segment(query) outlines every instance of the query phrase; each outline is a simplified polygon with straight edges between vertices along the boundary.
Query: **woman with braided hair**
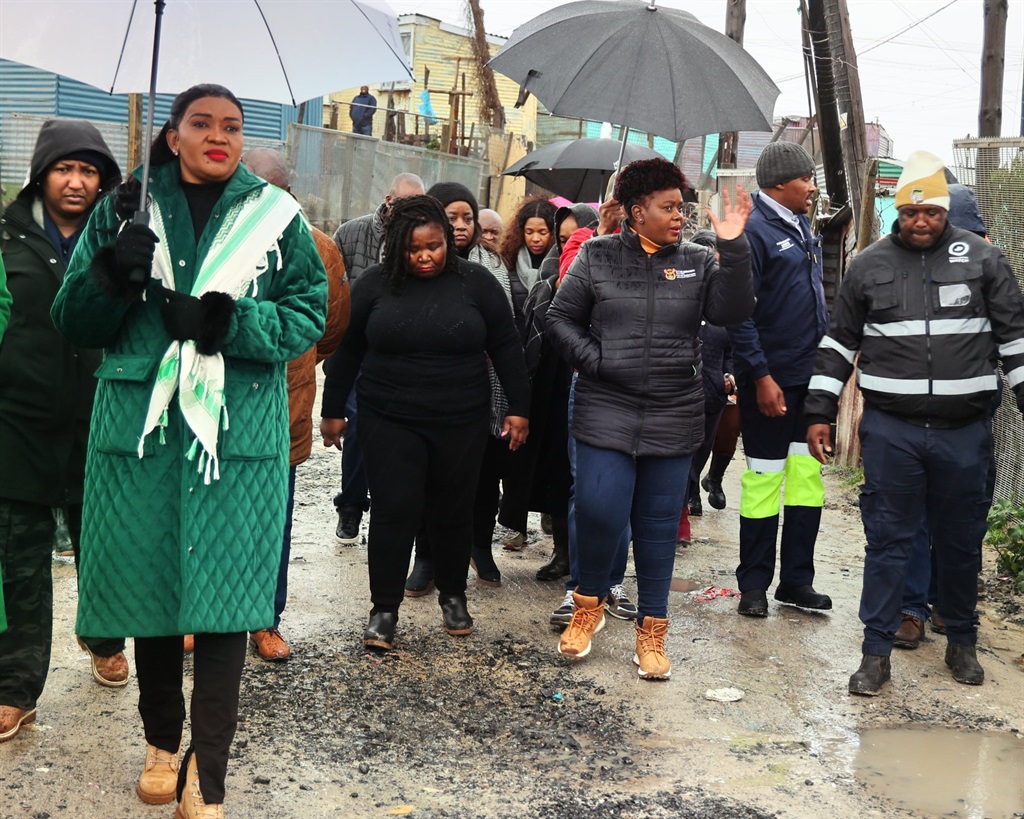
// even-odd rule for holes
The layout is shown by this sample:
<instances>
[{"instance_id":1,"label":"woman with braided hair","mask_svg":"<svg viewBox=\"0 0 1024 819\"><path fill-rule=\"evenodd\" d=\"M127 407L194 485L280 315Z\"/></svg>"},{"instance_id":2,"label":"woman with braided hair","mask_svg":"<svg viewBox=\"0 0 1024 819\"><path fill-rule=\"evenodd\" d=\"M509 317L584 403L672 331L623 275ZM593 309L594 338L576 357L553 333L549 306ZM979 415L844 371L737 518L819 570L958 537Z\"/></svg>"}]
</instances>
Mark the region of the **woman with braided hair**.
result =
<instances>
[{"instance_id":1,"label":"woman with braided hair","mask_svg":"<svg viewBox=\"0 0 1024 819\"><path fill-rule=\"evenodd\" d=\"M446 632L460 637L473 631L465 595L472 539L472 509L489 426L490 390L487 363L489 357L509 400L501 434L513 451L527 439L529 387L523 354L506 295L489 270L459 257L448 215L437 199L423 195L396 200L387 219L383 262L364 271L353 286L351 322L342 345L327 363L321 426L324 445L339 447L346 426L343 403L358 374L359 437L374 505L369 531L368 556L372 610L363 636L366 647L391 649L414 538L422 521L433 545L434 578Z\"/></svg>"}]
</instances>

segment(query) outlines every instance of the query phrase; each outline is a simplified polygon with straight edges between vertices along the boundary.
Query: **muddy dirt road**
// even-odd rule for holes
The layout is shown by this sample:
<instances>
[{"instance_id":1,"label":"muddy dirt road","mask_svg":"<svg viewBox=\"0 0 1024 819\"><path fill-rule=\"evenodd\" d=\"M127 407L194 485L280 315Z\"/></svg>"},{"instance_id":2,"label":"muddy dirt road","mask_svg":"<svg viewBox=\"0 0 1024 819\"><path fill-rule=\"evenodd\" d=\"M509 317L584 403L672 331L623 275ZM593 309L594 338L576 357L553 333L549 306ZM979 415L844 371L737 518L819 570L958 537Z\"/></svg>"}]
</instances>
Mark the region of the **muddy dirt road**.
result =
<instances>
[{"instance_id":1,"label":"muddy dirt road","mask_svg":"<svg viewBox=\"0 0 1024 819\"><path fill-rule=\"evenodd\" d=\"M773 604L768 620L740 618L733 597L700 601L692 591L671 594L669 650L675 673L666 683L639 683L630 661L634 645L631 624L610 619L590 657L575 666L558 657L548 615L561 599L560 586L533 580L550 546L537 527L526 552L498 554L505 584L498 590L469 585L476 632L465 640L445 635L433 597L407 601L401 612L397 650L382 660L363 651L359 637L369 608L364 544L345 548L334 544L333 494L341 456L318 448L299 472L289 603L282 627L295 652L287 665L266 665L251 652L243 681L242 718L228 775L227 814L231 819L400 816L433 817L807 817L922 816L1001 817L1024 811L1024 671L1024 631L991 596L982 605L980 656L988 677L982 688L957 685L941 662L945 639L934 635L916 651L895 654L892 686L878 699L850 698L845 686L859 659L858 605L864 537L852 490L830 477L817 561L817 588L833 596L835 611L819 615ZM133 793L144 750L135 681L122 691L97 687L74 640L75 577L71 565L55 564L53 661L37 724L0 748L0 817L172 817L173 806L145 807ZM695 546L676 565L682 588L735 587L740 460L725 478L729 507L694 521ZM864 731L910 725L923 727L926 750L897 752L899 763L886 758L865 761ZM939 728L992 732L955 764ZM743 699L725 704L704 699L707 689L740 688ZM896 792L886 790L886 773L904 774ZM961 785L952 771L967 771Z\"/></svg>"}]
</instances>

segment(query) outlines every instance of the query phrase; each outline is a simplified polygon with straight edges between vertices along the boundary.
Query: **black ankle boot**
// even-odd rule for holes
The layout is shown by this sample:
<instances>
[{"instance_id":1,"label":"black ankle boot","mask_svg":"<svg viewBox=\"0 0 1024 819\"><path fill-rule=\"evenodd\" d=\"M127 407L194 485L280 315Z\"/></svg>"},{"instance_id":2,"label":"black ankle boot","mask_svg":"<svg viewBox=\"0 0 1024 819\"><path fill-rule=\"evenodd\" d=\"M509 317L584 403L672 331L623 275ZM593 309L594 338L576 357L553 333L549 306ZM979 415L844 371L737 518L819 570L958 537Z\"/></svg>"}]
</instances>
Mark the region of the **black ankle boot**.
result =
<instances>
[{"instance_id":1,"label":"black ankle boot","mask_svg":"<svg viewBox=\"0 0 1024 819\"><path fill-rule=\"evenodd\" d=\"M484 586L497 587L501 586L501 574L494 560L489 546L485 548L473 548L470 563L477 575L479 583Z\"/></svg>"},{"instance_id":2,"label":"black ankle boot","mask_svg":"<svg viewBox=\"0 0 1024 819\"><path fill-rule=\"evenodd\" d=\"M880 693L882 685L890 680L891 674L891 668L890 657L877 655L864 654L859 669L850 677L848 691L852 694L870 696L876 696Z\"/></svg>"},{"instance_id":3,"label":"black ankle boot","mask_svg":"<svg viewBox=\"0 0 1024 819\"><path fill-rule=\"evenodd\" d=\"M699 517L703 515L703 510L699 486L695 483L691 482L689 488L688 509L690 517Z\"/></svg>"},{"instance_id":4,"label":"black ankle boot","mask_svg":"<svg viewBox=\"0 0 1024 819\"><path fill-rule=\"evenodd\" d=\"M398 616L397 612L382 611L372 610L363 636L364 646L388 650L392 648Z\"/></svg>"},{"instance_id":5,"label":"black ankle boot","mask_svg":"<svg viewBox=\"0 0 1024 819\"><path fill-rule=\"evenodd\" d=\"M539 569L536 574L536 580L545 581L559 580L569 575L570 569L568 550L568 516L553 515L552 520L552 532L554 547L550 561Z\"/></svg>"},{"instance_id":6,"label":"black ankle boot","mask_svg":"<svg viewBox=\"0 0 1024 819\"><path fill-rule=\"evenodd\" d=\"M433 580L433 566L431 561L416 557L414 561L414 565L405 585L405 596L412 597L419 597L427 595L434 587Z\"/></svg>"},{"instance_id":7,"label":"black ankle boot","mask_svg":"<svg viewBox=\"0 0 1024 819\"><path fill-rule=\"evenodd\" d=\"M720 453L713 453L707 476L702 480L701 485L704 490L708 492L708 504L715 509L724 509L726 505L726 497L722 485L723 477L733 456Z\"/></svg>"},{"instance_id":8,"label":"black ankle boot","mask_svg":"<svg viewBox=\"0 0 1024 819\"><path fill-rule=\"evenodd\" d=\"M450 595L441 593L438 598L442 613L444 627L448 634L455 636L464 636L470 634L473 629L473 620L467 609L467 603L465 594Z\"/></svg>"},{"instance_id":9,"label":"black ankle boot","mask_svg":"<svg viewBox=\"0 0 1024 819\"><path fill-rule=\"evenodd\" d=\"M977 659L975 646L947 643L945 655L945 663L951 669L953 678L958 682L970 685L981 685L984 681L984 671Z\"/></svg>"}]
</instances>

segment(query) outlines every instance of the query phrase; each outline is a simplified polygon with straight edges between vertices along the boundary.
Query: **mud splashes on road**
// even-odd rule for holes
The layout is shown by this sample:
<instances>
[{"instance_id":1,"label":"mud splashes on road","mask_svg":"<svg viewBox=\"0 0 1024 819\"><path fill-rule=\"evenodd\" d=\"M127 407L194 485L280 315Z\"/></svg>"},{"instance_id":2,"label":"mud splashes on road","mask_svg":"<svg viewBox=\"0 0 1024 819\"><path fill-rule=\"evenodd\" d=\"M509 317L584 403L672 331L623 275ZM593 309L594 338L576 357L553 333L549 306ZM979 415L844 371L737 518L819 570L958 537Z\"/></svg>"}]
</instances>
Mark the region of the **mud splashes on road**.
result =
<instances>
[{"instance_id":1,"label":"mud splashes on road","mask_svg":"<svg viewBox=\"0 0 1024 819\"><path fill-rule=\"evenodd\" d=\"M1018 735L996 732L973 732L933 726L869 729L861 735L859 749L853 763L856 776L873 792L917 813L929 815L953 815L967 819L997 819L1024 813L1024 742Z\"/></svg>"}]
</instances>

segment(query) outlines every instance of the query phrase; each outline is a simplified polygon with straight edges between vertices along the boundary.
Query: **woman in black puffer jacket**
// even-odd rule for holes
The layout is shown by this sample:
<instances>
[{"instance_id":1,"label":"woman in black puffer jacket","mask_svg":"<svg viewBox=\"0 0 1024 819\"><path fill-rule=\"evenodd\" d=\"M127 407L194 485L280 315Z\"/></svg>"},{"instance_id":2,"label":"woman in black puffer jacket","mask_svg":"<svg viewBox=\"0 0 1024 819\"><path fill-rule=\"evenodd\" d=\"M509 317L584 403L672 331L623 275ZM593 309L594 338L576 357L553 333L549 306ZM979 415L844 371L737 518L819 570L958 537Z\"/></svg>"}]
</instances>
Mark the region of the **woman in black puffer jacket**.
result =
<instances>
[{"instance_id":1,"label":"woman in black puffer jacket","mask_svg":"<svg viewBox=\"0 0 1024 819\"><path fill-rule=\"evenodd\" d=\"M667 629L667 602L675 550L677 524L686 489L691 456L703 440L703 390L698 335L702 315L719 326L740 323L754 308L748 245L742 234L750 206L745 195L719 220L713 216L721 262L706 248L680 240L685 180L678 168L663 159L633 162L620 173L614 195L628 214L621 233L594 238L584 243L547 313L548 337L579 373L571 433L576 440L577 462L575 509L579 555L579 579L572 622L561 637L559 652L575 659L589 654L592 635L603 626L603 610L616 544L626 525L632 528L639 597L635 662L641 679L667 679L671 668L663 646Z\"/></svg>"}]
</instances>

